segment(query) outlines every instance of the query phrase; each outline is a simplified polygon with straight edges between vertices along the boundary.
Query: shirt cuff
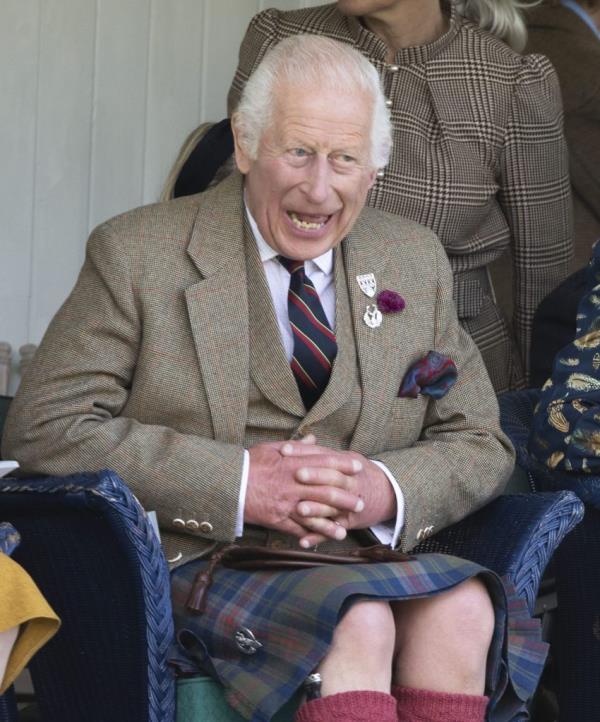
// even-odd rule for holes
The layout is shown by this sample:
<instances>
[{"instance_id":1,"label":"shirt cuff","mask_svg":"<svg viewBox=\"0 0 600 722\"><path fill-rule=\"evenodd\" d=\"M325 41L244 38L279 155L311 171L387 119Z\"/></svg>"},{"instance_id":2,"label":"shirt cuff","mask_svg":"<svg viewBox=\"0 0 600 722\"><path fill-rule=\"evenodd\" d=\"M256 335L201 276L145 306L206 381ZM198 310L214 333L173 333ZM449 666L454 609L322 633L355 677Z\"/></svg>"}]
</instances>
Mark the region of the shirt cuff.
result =
<instances>
[{"instance_id":1,"label":"shirt cuff","mask_svg":"<svg viewBox=\"0 0 600 722\"><path fill-rule=\"evenodd\" d=\"M244 526L244 520L245 502L248 482L250 458L248 451L244 449L243 463L240 488L238 502L238 506L236 518L235 534L236 538L243 536Z\"/></svg>"},{"instance_id":2,"label":"shirt cuff","mask_svg":"<svg viewBox=\"0 0 600 722\"><path fill-rule=\"evenodd\" d=\"M392 548L396 548L404 522L404 496L397 481L386 465L377 460L370 459L370 461L380 467L386 476L393 488L396 498L396 518L370 527L371 531L382 544L389 544Z\"/></svg>"}]
</instances>

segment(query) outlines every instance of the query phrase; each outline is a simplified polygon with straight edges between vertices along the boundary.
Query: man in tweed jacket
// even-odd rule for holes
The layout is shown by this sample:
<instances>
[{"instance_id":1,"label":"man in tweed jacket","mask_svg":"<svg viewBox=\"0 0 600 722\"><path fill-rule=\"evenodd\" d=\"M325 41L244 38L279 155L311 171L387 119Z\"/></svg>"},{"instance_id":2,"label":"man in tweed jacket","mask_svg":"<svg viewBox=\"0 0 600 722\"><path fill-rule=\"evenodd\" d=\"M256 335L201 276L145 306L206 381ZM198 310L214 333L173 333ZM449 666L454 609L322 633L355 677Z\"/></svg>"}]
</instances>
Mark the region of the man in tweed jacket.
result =
<instances>
[{"instance_id":1,"label":"man in tweed jacket","mask_svg":"<svg viewBox=\"0 0 600 722\"><path fill-rule=\"evenodd\" d=\"M168 551L182 564L212 544L236 538L275 546L314 545L337 552L361 543L354 530L375 529L391 519L391 541L404 549L479 507L501 491L513 454L499 428L495 399L478 351L459 325L451 297L451 273L442 248L428 229L363 207L368 190L389 149L389 121L375 71L357 52L324 38L293 38L274 51L267 70L275 76L271 86L248 87L248 107L263 93L272 112L257 114L242 105L235 121L236 156L240 172L206 194L132 211L101 226L90 238L86 260L75 289L53 321L10 411L3 448L29 471L60 473L110 466L120 472L147 508L156 508ZM414 691L397 693L407 710L438 709L439 720L457 709L462 720L483 720L486 658L495 630L490 598L476 571L459 570L460 561L432 554L435 563L450 565L430 599L414 575L412 591L395 591L402 565L378 565L393 576L367 593L369 600L349 602L321 665L324 698L302 706L298 720L323 720L359 707L362 719L397 720L396 701L390 694L393 662L401 672L398 681ZM328 384L314 406L306 410L290 367L279 315L278 255L303 261L335 329L337 353ZM455 362L459 380L447 394L427 395L426 378L419 396L398 395L408 370L433 351ZM244 659L220 679L232 691L230 699L249 719L269 719L272 690L255 700L257 683L239 682ZM382 315L356 278L365 275L404 303ZM219 600L199 618L201 638L229 623ZM293 70L313 62L309 80L293 78ZM330 64L334 78L321 86L322 63ZM346 567L336 567L329 577L343 586ZM401 615L387 600L410 597ZM212 646L213 668L222 669L218 648ZM342 75L351 90L337 97ZM416 559L407 569L432 563ZM353 69L354 87L346 76Z\"/></svg>"}]
</instances>

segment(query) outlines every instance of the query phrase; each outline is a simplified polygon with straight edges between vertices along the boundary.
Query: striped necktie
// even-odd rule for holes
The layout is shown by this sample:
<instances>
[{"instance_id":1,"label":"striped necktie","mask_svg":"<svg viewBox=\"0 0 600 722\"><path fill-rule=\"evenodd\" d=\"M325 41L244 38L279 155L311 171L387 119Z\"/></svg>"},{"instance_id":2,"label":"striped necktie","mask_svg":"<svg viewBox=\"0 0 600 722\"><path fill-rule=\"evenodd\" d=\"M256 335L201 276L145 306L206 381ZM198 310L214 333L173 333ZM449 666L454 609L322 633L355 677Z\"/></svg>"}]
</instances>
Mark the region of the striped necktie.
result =
<instances>
[{"instance_id":1,"label":"striped necktie","mask_svg":"<svg viewBox=\"0 0 600 722\"><path fill-rule=\"evenodd\" d=\"M279 256L279 262L290 272L290 284L288 294L288 313L294 341L293 353L291 365L303 401L307 410L314 405L327 385L331 372L331 368L337 352L336 336L332 331L314 286L305 273L303 261L296 261Z\"/></svg>"}]
</instances>

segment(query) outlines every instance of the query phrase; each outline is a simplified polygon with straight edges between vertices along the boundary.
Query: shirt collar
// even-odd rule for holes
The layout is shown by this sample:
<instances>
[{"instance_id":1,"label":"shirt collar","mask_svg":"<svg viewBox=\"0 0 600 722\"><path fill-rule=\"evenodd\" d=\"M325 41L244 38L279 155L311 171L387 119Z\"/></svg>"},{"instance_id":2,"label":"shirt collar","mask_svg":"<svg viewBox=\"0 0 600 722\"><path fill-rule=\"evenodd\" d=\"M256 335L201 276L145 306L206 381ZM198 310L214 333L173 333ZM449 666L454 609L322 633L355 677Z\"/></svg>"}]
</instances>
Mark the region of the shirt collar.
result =
<instances>
[{"instance_id":1,"label":"shirt collar","mask_svg":"<svg viewBox=\"0 0 600 722\"><path fill-rule=\"evenodd\" d=\"M246 214L258 248L261 262L264 263L270 260L276 259L279 254L266 242L261 233L256 222L251 213L246 203L244 202ZM332 273L333 267L333 250L331 249L325 253L307 262L312 263L322 272L328 275Z\"/></svg>"},{"instance_id":2,"label":"shirt collar","mask_svg":"<svg viewBox=\"0 0 600 722\"><path fill-rule=\"evenodd\" d=\"M579 16L581 20L587 24L594 33L597 39L600 40L600 31L592 18L586 10L579 3L574 0L561 0L561 5L567 8Z\"/></svg>"}]
</instances>

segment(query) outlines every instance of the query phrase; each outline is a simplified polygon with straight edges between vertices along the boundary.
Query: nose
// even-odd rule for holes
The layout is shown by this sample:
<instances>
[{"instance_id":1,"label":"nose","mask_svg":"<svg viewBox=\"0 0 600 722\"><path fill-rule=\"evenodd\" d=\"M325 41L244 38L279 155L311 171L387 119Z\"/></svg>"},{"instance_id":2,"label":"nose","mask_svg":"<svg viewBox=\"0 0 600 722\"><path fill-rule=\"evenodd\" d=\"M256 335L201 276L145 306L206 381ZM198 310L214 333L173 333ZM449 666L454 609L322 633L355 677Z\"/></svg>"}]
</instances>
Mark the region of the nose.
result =
<instances>
[{"instance_id":1,"label":"nose","mask_svg":"<svg viewBox=\"0 0 600 722\"><path fill-rule=\"evenodd\" d=\"M317 205L323 204L328 200L331 189L332 171L330 167L329 160L326 155L315 154L307 168L307 173L303 185L303 191L306 197L312 204Z\"/></svg>"}]
</instances>

